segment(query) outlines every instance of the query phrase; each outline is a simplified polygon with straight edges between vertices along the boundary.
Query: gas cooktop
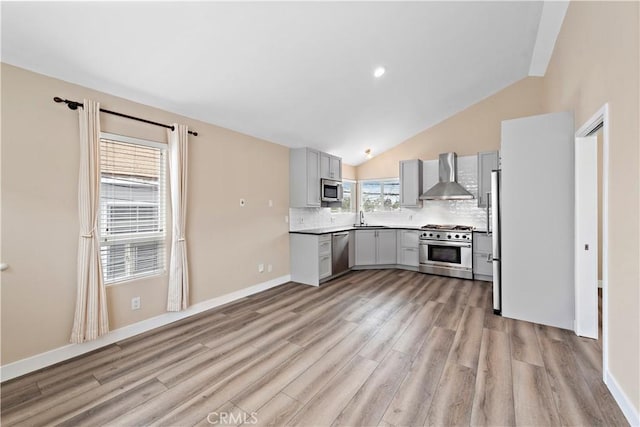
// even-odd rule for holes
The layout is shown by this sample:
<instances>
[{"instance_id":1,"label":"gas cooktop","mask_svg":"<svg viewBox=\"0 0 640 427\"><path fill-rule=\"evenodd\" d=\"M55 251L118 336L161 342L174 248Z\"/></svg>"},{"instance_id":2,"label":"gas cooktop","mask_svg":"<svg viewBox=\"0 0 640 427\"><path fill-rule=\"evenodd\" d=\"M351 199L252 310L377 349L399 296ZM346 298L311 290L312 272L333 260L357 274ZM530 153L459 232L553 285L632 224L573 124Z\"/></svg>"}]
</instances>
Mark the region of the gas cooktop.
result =
<instances>
[{"instance_id":1,"label":"gas cooktop","mask_svg":"<svg viewBox=\"0 0 640 427\"><path fill-rule=\"evenodd\" d=\"M437 230L458 231L470 231L474 230L472 226L460 225L450 225L432 224L428 224L420 227L421 229L432 230Z\"/></svg>"}]
</instances>

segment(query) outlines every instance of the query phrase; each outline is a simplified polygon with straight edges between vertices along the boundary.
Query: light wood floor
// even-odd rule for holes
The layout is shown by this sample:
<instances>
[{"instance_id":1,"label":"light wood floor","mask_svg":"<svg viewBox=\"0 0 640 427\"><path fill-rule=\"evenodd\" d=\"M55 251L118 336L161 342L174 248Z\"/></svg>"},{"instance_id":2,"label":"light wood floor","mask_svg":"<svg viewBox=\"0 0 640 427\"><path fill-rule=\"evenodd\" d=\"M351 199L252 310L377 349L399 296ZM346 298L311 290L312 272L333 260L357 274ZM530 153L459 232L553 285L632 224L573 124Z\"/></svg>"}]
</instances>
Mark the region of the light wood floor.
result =
<instances>
[{"instance_id":1,"label":"light wood floor","mask_svg":"<svg viewBox=\"0 0 640 427\"><path fill-rule=\"evenodd\" d=\"M521 425L626 425L626 421L601 379L601 343L576 337L572 332L492 315L490 283L451 279L398 270L356 271L317 288L289 283L241 300L2 385L1 425L194 425L254 423L261 425Z\"/></svg>"}]
</instances>

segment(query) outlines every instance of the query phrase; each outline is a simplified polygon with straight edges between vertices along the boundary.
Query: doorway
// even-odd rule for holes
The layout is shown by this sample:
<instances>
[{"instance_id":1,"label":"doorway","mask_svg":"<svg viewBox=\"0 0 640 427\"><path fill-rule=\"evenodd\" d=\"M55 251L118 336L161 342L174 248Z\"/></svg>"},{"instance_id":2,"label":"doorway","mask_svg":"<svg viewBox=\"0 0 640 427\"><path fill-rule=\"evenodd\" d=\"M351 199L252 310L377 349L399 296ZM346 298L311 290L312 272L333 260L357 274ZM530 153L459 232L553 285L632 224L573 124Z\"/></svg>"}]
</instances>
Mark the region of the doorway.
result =
<instances>
[{"instance_id":1,"label":"doorway","mask_svg":"<svg viewBox=\"0 0 640 427\"><path fill-rule=\"evenodd\" d=\"M602 340L603 374L608 371L608 225L608 213L609 127L608 104L604 104L576 133L576 180L575 184L576 204L576 243L576 278L575 285L576 307L576 334ZM579 239L594 234L596 242L591 249L597 249L596 257L581 257L582 252L588 249L587 244ZM579 210L581 197L597 201L588 212ZM585 146L579 145L592 143L595 139L595 163L592 158L583 154ZM596 320L595 332L589 323L594 319ZM583 278L586 270L588 273L588 280L580 280L581 274ZM579 164L578 158L586 159L586 164ZM583 265L590 259L595 265ZM599 310L600 302L600 288L601 290L601 311ZM595 177L595 189L593 185ZM595 224L592 218L596 218Z\"/></svg>"}]
</instances>

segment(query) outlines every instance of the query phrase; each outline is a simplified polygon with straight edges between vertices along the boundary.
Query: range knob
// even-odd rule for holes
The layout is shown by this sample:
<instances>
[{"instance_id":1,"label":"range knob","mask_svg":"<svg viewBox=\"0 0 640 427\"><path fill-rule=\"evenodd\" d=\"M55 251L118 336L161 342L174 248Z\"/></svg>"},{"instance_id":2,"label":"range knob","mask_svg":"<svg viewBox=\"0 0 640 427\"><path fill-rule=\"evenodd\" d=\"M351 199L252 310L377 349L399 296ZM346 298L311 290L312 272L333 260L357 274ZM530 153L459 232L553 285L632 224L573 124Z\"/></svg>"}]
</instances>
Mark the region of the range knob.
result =
<instances>
[{"instance_id":1,"label":"range knob","mask_svg":"<svg viewBox=\"0 0 640 427\"><path fill-rule=\"evenodd\" d=\"M429 233L429 237L433 237L433 233Z\"/></svg>"},{"instance_id":2,"label":"range knob","mask_svg":"<svg viewBox=\"0 0 640 427\"><path fill-rule=\"evenodd\" d=\"M459 238L461 236L457 234L456 233L455 238Z\"/></svg>"},{"instance_id":3,"label":"range knob","mask_svg":"<svg viewBox=\"0 0 640 427\"><path fill-rule=\"evenodd\" d=\"M437 234L436 237L439 238L440 238L440 234Z\"/></svg>"},{"instance_id":4,"label":"range knob","mask_svg":"<svg viewBox=\"0 0 640 427\"><path fill-rule=\"evenodd\" d=\"M450 234L446 236L448 237L446 238L451 239L452 238Z\"/></svg>"}]
</instances>

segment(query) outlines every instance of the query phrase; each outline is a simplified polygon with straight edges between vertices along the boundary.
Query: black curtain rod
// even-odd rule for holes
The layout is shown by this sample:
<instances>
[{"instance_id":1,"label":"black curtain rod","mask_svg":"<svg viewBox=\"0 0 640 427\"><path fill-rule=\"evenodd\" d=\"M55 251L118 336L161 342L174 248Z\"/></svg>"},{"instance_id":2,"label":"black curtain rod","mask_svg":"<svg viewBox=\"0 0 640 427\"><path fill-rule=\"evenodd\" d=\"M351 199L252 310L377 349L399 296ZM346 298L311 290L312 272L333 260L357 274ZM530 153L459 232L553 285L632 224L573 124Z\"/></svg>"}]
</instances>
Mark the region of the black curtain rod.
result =
<instances>
[{"instance_id":1,"label":"black curtain rod","mask_svg":"<svg viewBox=\"0 0 640 427\"><path fill-rule=\"evenodd\" d=\"M100 111L105 113L138 121L162 127L173 130L175 130L174 126L156 122L120 113L108 110L101 108ZM83 104L79 102L60 98L61 97L54 97L53 100L57 103L63 103L67 104L68 108L72 110L77 110L78 107L83 107ZM188 131L189 134L196 136L198 136L198 133L194 131Z\"/></svg>"}]
</instances>

